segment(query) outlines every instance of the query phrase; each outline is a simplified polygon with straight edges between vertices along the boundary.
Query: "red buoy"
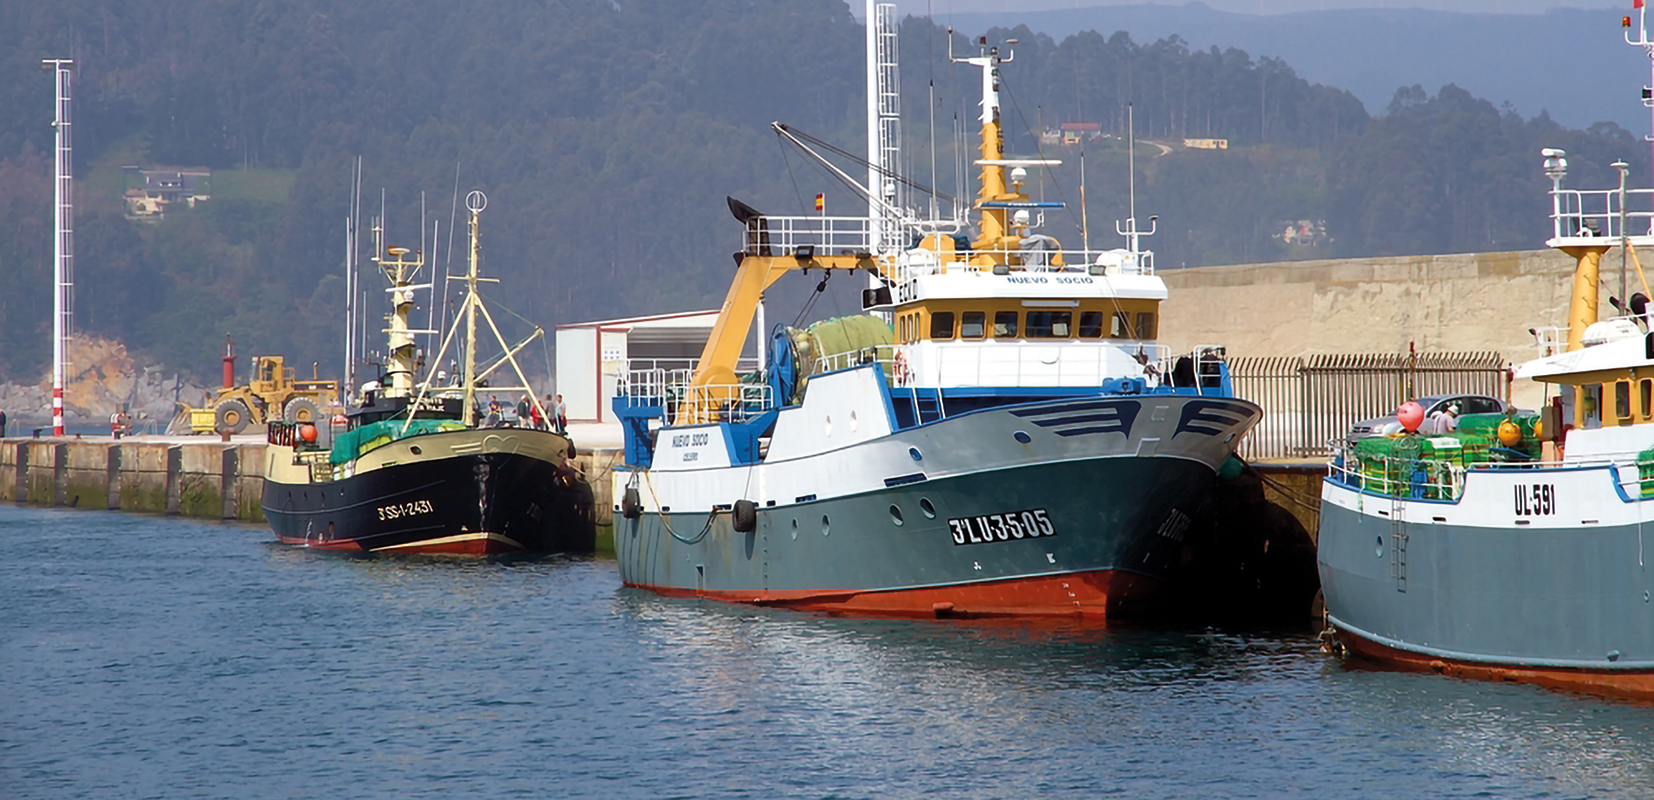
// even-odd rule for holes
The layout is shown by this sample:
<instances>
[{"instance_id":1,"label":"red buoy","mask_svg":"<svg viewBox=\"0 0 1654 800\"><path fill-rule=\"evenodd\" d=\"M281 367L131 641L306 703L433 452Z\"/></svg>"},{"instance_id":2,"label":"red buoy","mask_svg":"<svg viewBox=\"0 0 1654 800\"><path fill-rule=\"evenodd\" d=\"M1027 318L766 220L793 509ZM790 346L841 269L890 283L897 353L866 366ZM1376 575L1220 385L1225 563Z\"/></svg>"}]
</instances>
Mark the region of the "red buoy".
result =
<instances>
[{"instance_id":1,"label":"red buoy","mask_svg":"<svg viewBox=\"0 0 1654 800\"><path fill-rule=\"evenodd\" d=\"M300 437L306 444L314 444L317 440L318 433L316 427L312 424L306 423L300 425L298 431Z\"/></svg>"},{"instance_id":2,"label":"red buoy","mask_svg":"<svg viewBox=\"0 0 1654 800\"><path fill-rule=\"evenodd\" d=\"M1424 419L1424 409L1419 403L1410 400L1400 405L1397 411L1397 418L1403 428L1407 431L1416 432Z\"/></svg>"}]
</instances>

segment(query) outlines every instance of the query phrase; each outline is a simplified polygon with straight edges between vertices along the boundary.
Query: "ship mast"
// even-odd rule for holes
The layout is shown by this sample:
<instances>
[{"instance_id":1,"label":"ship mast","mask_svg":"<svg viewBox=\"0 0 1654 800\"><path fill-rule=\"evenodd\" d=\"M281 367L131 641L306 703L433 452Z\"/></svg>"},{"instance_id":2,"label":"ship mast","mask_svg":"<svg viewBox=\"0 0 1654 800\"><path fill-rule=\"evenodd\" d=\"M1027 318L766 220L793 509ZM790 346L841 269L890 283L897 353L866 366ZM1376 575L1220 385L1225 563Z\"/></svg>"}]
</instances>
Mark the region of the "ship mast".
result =
<instances>
[{"instance_id":1,"label":"ship mast","mask_svg":"<svg viewBox=\"0 0 1654 800\"><path fill-rule=\"evenodd\" d=\"M468 416L475 407L476 305L478 301L477 283L487 280L478 277L480 254L480 212L486 208L486 195L478 191L472 191L466 197L469 219L468 269L465 282L467 292L462 309L466 322L466 332L463 379L463 408Z\"/></svg>"},{"instance_id":2,"label":"ship mast","mask_svg":"<svg viewBox=\"0 0 1654 800\"><path fill-rule=\"evenodd\" d=\"M980 184L976 205L980 213L980 237L971 245L977 253L975 259L992 258L991 251L1004 253L1016 250L1026 230L1018 231L1012 228L1024 226L1023 222L1013 222L1012 210L1060 208L1062 203L1033 201L1022 191L1026 167L1039 167L1060 164L1058 160L1036 159L1008 159L1004 157L1000 99L1000 64L1012 62L1015 53L1010 51L1002 57L998 46L988 46L986 37L978 37L979 55L972 57L955 57L952 48L952 32L949 28L949 58L951 62L978 66L981 71L981 130L980 158L976 162L980 167ZM1013 168L1010 185L1006 181L1005 167ZM1052 262L1056 265L1062 264L1060 252ZM1014 45L1018 41L1010 38L1005 44Z\"/></svg>"},{"instance_id":3,"label":"ship mast","mask_svg":"<svg viewBox=\"0 0 1654 800\"><path fill-rule=\"evenodd\" d=\"M383 330L387 335L389 351L387 359L385 378L387 382L382 391L384 397L404 397L413 393L417 348L414 335L429 331L410 328L409 317L415 304L413 291L423 288L430 288L430 284L414 285L412 281L424 265L422 250L413 249L414 258L410 261L406 257L410 252L408 247L395 246L384 249L388 259L376 255L374 259L392 284L386 291L391 295L393 312L388 319L388 327Z\"/></svg>"},{"instance_id":4,"label":"ship mast","mask_svg":"<svg viewBox=\"0 0 1654 800\"><path fill-rule=\"evenodd\" d=\"M531 387L515 358L516 353L545 333L540 327L516 345L508 345L478 292L478 283L497 283L498 279L481 277L479 273L480 255L480 214L487 206L487 196L479 191L471 191L465 199L469 213L469 247L467 272L463 279L466 289L459 313L465 320L464 364L461 383L465 418L468 424L473 420L478 384L502 366L509 364L521 385L488 387L500 391L521 391L527 393L533 406L539 410L542 419L549 419L543 406ZM480 315L504 352L490 364L479 370L476 361L477 323ZM425 380L420 384L416 398L410 406L404 430L411 424L420 403L432 390L431 383L433 372L428 371ZM448 330L433 363L442 363L458 329L458 324Z\"/></svg>"}]
</instances>

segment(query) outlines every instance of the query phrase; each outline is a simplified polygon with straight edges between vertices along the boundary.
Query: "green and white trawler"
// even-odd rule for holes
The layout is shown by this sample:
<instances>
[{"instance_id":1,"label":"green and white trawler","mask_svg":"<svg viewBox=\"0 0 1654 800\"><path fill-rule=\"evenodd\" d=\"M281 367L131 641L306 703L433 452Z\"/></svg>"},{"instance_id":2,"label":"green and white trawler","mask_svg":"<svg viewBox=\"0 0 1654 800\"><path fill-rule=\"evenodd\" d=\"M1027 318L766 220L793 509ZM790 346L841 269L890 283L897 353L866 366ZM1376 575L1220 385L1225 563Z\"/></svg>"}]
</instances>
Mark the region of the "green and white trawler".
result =
<instances>
[{"instance_id":1,"label":"green and white trawler","mask_svg":"<svg viewBox=\"0 0 1654 800\"><path fill-rule=\"evenodd\" d=\"M1635 251L1654 249L1654 189L1626 189L1623 162L1619 187L1599 190L1565 189L1566 153L1546 148L1544 168L1551 181L1551 245L1577 259L1567 328L1535 328L1542 356L1517 367L1514 373L1555 387L1541 414L1467 415L1451 433L1359 440L1335 459L1322 491L1318 557L1329 622L1339 649L1367 662L1471 678L1525 682L1571 690L1654 700L1654 483L1654 333L1649 332L1648 289L1638 265L1641 289L1614 319L1598 319L1599 267L1604 254L1616 246L1635 264ZM1626 40L1654 55L1642 11L1637 41Z\"/></svg>"},{"instance_id":2,"label":"green and white trawler","mask_svg":"<svg viewBox=\"0 0 1654 800\"><path fill-rule=\"evenodd\" d=\"M1064 251L1031 214L1057 205L1032 200L1024 190L1025 169L1051 162L1007 158L1001 151L999 72L1012 56L984 43L977 55L954 59L981 71L982 117L975 236L963 219L921 219L895 199L895 85L893 5L869 6L871 180L861 188L873 212L869 217L775 217L729 201L744 229L738 271L695 369L674 373L639 364L625 376L612 406L625 425L625 464L615 469L616 553L624 583L660 592L839 612L932 616L1028 615L1106 617L1150 603L1181 551L1184 532L1220 467L1261 414L1254 404L1234 398L1220 347L1174 356L1157 339L1160 302L1168 296L1134 218L1121 229L1128 247L1103 253ZM809 269L861 271L877 277L863 295L867 316L821 322L804 331L781 329L769 338L762 373L738 374L735 367L766 288L790 273ZM776 124L778 134L810 152L805 136Z\"/></svg>"}]
</instances>

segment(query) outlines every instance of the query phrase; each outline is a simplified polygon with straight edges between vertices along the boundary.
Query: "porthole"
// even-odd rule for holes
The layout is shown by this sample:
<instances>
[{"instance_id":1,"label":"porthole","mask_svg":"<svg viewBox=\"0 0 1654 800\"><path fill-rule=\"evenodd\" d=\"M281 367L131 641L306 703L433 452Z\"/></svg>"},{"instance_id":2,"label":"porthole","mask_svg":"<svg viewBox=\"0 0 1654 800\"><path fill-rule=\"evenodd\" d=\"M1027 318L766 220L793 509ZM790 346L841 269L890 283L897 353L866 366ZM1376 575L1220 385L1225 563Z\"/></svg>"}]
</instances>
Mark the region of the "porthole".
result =
<instances>
[{"instance_id":1,"label":"porthole","mask_svg":"<svg viewBox=\"0 0 1654 800\"><path fill-rule=\"evenodd\" d=\"M796 519L791 520L791 539L797 540L799 527Z\"/></svg>"},{"instance_id":2,"label":"porthole","mask_svg":"<svg viewBox=\"0 0 1654 800\"><path fill-rule=\"evenodd\" d=\"M922 461L922 455L918 449L910 446L908 453L915 462Z\"/></svg>"},{"instance_id":3,"label":"porthole","mask_svg":"<svg viewBox=\"0 0 1654 800\"><path fill-rule=\"evenodd\" d=\"M823 536L830 536L830 523L828 515L823 515L821 519L821 529Z\"/></svg>"},{"instance_id":4,"label":"porthole","mask_svg":"<svg viewBox=\"0 0 1654 800\"><path fill-rule=\"evenodd\" d=\"M410 452L414 455L421 455L422 453L421 447L418 445L411 445L410 448Z\"/></svg>"},{"instance_id":5,"label":"porthole","mask_svg":"<svg viewBox=\"0 0 1654 800\"><path fill-rule=\"evenodd\" d=\"M853 432L857 431L859 420L856 411L851 411L849 418L849 429Z\"/></svg>"},{"instance_id":6,"label":"porthole","mask_svg":"<svg viewBox=\"0 0 1654 800\"><path fill-rule=\"evenodd\" d=\"M1375 554L1379 556L1384 555L1384 540L1382 536L1378 536L1376 539L1376 547Z\"/></svg>"},{"instance_id":7,"label":"porthole","mask_svg":"<svg viewBox=\"0 0 1654 800\"><path fill-rule=\"evenodd\" d=\"M1013 438L1020 443L1025 444L1029 444L1031 441L1031 437L1027 432L1019 430L1013 433Z\"/></svg>"},{"instance_id":8,"label":"porthole","mask_svg":"<svg viewBox=\"0 0 1654 800\"><path fill-rule=\"evenodd\" d=\"M830 415L825 417L824 430L824 436L831 436L832 432L832 420Z\"/></svg>"},{"instance_id":9,"label":"porthole","mask_svg":"<svg viewBox=\"0 0 1654 800\"><path fill-rule=\"evenodd\" d=\"M927 518L934 519L936 516L936 511L934 505L926 498L920 498L919 505L921 510Z\"/></svg>"},{"instance_id":10,"label":"porthole","mask_svg":"<svg viewBox=\"0 0 1654 800\"><path fill-rule=\"evenodd\" d=\"M899 527L903 525L905 521L903 513L898 505L893 504L889 506L890 516L893 524Z\"/></svg>"}]
</instances>

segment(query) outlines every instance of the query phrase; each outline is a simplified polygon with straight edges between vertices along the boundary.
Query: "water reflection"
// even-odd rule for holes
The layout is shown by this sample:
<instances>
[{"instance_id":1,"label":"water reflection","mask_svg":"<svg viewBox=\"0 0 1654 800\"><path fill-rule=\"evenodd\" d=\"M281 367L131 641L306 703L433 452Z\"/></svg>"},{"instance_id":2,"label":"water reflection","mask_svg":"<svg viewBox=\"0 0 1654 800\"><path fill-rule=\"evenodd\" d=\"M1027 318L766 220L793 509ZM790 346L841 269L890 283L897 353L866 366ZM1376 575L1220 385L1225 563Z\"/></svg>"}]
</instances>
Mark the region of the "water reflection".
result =
<instances>
[{"instance_id":1,"label":"water reflection","mask_svg":"<svg viewBox=\"0 0 1654 800\"><path fill-rule=\"evenodd\" d=\"M1318 652L1313 628L1259 630L851 619L671 598L624 589L614 596L614 611L652 652L650 681L675 688L657 700L676 719L715 714L800 741L851 741L901 759L924 774L956 774L961 757L1022 766L1017 778L1000 790L1059 793L1067 784L1028 764L1069 764L1086 790L1116 790L1142 796L1317 794L1383 796L1553 790L1590 795L1644 794L1654 783L1654 709L1553 693L1527 686L1483 684L1409 674L1347 671Z\"/></svg>"},{"instance_id":2,"label":"water reflection","mask_svg":"<svg viewBox=\"0 0 1654 800\"><path fill-rule=\"evenodd\" d=\"M349 558L273 545L264 529L128 515L0 509L0 661L8 693L0 708L0 782L7 796L240 796L949 797L1257 797L1654 796L1654 709L1537 689L1404 673L1348 671L1318 654L1313 630L855 619L680 599L620 588L610 560L551 558L507 562L420 558Z\"/></svg>"}]
</instances>

